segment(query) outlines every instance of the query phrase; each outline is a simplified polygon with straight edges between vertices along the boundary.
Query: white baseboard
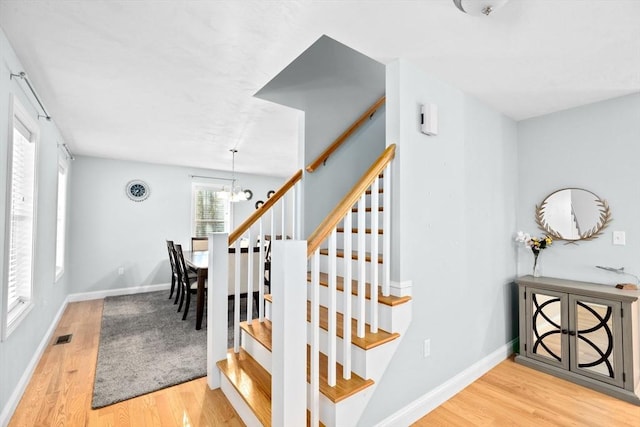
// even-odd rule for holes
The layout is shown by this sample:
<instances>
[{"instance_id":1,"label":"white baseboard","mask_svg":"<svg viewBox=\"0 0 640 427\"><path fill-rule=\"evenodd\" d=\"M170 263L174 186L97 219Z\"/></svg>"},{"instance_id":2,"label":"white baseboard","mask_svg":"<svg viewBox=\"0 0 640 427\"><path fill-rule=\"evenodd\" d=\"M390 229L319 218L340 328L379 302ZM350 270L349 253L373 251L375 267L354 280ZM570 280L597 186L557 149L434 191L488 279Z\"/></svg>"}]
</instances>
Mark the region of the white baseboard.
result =
<instances>
[{"instance_id":1,"label":"white baseboard","mask_svg":"<svg viewBox=\"0 0 640 427\"><path fill-rule=\"evenodd\" d=\"M168 290L170 287L170 283L165 284L149 285L127 288L122 288L110 290L71 294L66 297L51 323L50 326L32 357L23 374L2 411L0 414L0 427L6 427L7 426L23 394L40 359L50 341L69 302L77 302L103 298L107 296L113 296L140 293L163 290Z\"/></svg>"},{"instance_id":2,"label":"white baseboard","mask_svg":"<svg viewBox=\"0 0 640 427\"><path fill-rule=\"evenodd\" d=\"M390 416L378 423L377 427L395 426L404 425L410 425L418 420L442 404L504 360L512 354L514 343L517 341L514 339L452 378Z\"/></svg>"},{"instance_id":3,"label":"white baseboard","mask_svg":"<svg viewBox=\"0 0 640 427\"><path fill-rule=\"evenodd\" d=\"M110 296L114 296L125 295L157 291L170 289L170 282L165 284L147 285L142 286L122 288L98 291L72 294L68 295L67 300L69 302L75 302L91 300L104 298Z\"/></svg>"},{"instance_id":4,"label":"white baseboard","mask_svg":"<svg viewBox=\"0 0 640 427\"><path fill-rule=\"evenodd\" d=\"M37 348L14 390L8 400L6 405L0 414L0 426L5 427L7 426L25 390L40 359L51 339L56 329L61 317L65 310L69 299L65 299L55 316Z\"/></svg>"}]
</instances>

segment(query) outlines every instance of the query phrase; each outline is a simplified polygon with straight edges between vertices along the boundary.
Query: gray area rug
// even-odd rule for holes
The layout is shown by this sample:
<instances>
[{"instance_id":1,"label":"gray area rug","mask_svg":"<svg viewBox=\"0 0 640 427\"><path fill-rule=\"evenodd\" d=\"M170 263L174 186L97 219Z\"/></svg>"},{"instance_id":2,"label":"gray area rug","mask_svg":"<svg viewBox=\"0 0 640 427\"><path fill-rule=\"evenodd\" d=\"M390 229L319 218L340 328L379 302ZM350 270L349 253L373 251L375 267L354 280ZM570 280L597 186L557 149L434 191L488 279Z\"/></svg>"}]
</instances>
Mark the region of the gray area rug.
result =
<instances>
[{"instance_id":1,"label":"gray area rug","mask_svg":"<svg viewBox=\"0 0 640 427\"><path fill-rule=\"evenodd\" d=\"M195 330L195 299L192 300L187 320L182 321L182 313L176 313L177 307L168 297L168 291L154 292L105 298L104 304L93 396L92 408L95 409L198 378L206 376L206 315L200 331ZM228 348L233 346L233 304L229 304ZM241 298L241 319L246 318L246 299Z\"/></svg>"}]
</instances>

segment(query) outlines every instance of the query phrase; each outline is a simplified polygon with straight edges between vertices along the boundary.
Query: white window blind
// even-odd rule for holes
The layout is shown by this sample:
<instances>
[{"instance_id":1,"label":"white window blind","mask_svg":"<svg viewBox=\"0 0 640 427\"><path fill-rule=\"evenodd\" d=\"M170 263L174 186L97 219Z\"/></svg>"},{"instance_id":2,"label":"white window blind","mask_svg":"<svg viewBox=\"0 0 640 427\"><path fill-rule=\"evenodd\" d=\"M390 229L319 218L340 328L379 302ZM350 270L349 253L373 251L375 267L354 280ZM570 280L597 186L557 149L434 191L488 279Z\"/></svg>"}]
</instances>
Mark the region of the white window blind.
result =
<instances>
[{"instance_id":1,"label":"white window blind","mask_svg":"<svg viewBox=\"0 0 640 427\"><path fill-rule=\"evenodd\" d=\"M11 112L9 123L12 131L8 143L7 157L8 171L8 189L6 203L6 218L5 261L5 275L2 285L3 303L1 307L1 338L5 339L15 328L33 306L32 301L33 284L34 246L36 227L36 200L37 188L36 181L37 149L39 133L37 122L26 111L15 98L11 95Z\"/></svg>"},{"instance_id":2,"label":"white window blind","mask_svg":"<svg viewBox=\"0 0 640 427\"><path fill-rule=\"evenodd\" d=\"M11 203L9 219L10 223L8 275L8 310L9 314L19 303L31 300L33 252L35 178L35 162L36 146L33 134L28 129L18 118L14 118L14 125L12 146L11 179Z\"/></svg>"},{"instance_id":3,"label":"white window blind","mask_svg":"<svg viewBox=\"0 0 640 427\"><path fill-rule=\"evenodd\" d=\"M58 171L58 189L57 212L56 246L56 280L58 280L62 275L64 271L65 259L66 223L67 185L68 187L67 172L67 164L62 158L59 160Z\"/></svg>"},{"instance_id":4,"label":"white window blind","mask_svg":"<svg viewBox=\"0 0 640 427\"><path fill-rule=\"evenodd\" d=\"M229 203L228 198L222 196L219 188L211 186L199 185L194 184L193 189L193 206L194 218L193 225L193 236L198 237L206 237L208 233L217 232L229 232Z\"/></svg>"}]
</instances>

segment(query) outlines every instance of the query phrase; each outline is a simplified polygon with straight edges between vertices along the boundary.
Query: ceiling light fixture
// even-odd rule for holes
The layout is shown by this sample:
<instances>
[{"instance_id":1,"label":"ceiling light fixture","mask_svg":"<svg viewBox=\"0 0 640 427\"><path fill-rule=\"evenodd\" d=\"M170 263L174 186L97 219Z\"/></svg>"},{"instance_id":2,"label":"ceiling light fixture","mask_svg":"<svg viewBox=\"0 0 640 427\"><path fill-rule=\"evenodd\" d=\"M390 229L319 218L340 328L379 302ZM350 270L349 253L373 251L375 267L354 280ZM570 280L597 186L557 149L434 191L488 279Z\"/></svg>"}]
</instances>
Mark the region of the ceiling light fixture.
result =
<instances>
[{"instance_id":1,"label":"ceiling light fixture","mask_svg":"<svg viewBox=\"0 0 640 427\"><path fill-rule=\"evenodd\" d=\"M238 151L237 149L231 149L232 155L232 179L231 190L229 196L229 201L234 202L245 201L250 199L253 193L249 190L243 190L240 185L236 185L237 181L235 175L235 156Z\"/></svg>"},{"instance_id":2,"label":"ceiling light fixture","mask_svg":"<svg viewBox=\"0 0 640 427\"><path fill-rule=\"evenodd\" d=\"M480 16L484 15L487 16L504 5L508 0L453 0L454 3L459 10L473 16Z\"/></svg>"}]
</instances>

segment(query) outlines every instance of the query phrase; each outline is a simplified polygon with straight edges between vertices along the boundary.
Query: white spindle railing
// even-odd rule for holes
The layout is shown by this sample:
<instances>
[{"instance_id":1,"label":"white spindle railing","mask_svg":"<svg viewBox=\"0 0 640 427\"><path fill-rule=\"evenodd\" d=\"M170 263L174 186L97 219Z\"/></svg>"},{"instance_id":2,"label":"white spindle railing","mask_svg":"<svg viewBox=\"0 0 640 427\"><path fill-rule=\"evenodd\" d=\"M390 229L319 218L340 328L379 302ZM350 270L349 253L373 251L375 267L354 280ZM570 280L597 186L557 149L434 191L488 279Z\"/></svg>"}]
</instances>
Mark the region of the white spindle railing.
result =
<instances>
[{"instance_id":1,"label":"white spindle railing","mask_svg":"<svg viewBox=\"0 0 640 427\"><path fill-rule=\"evenodd\" d=\"M311 282L310 302L311 306L310 321L311 334L308 338L310 345L310 395L308 401L312 426L317 426L319 421L319 392L320 314L319 288L320 284L320 261L321 247L326 248L327 291L326 308L328 314L326 335L327 379L328 386L335 386L338 362L337 353L337 315L338 307L337 288L338 260L337 235L338 224L342 224L343 237L342 242L343 257L341 261L343 280L343 297L341 301L343 318L342 352L343 379L351 378L351 339L352 335L351 324L352 317L356 319L356 336L365 337L367 318L373 333L378 332L378 294L380 285L388 287L388 266L390 243L388 239L390 222L388 213L390 172L388 165L393 157L395 147L389 147L351 192L309 238L309 250ZM353 254L357 259L357 295L356 312L352 313ZM353 235L353 212L357 212L357 236ZM366 290L368 280L370 288L370 303L366 303ZM381 193L384 209L380 219L380 197ZM367 230L366 211L369 211L369 230ZM383 260L382 275L380 271L379 259ZM368 208L366 202L368 194L370 201ZM380 184L384 178L384 189ZM382 245L378 242L382 235ZM370 261L367 270L367 257Z\"/></svg>"}]
</instances>

